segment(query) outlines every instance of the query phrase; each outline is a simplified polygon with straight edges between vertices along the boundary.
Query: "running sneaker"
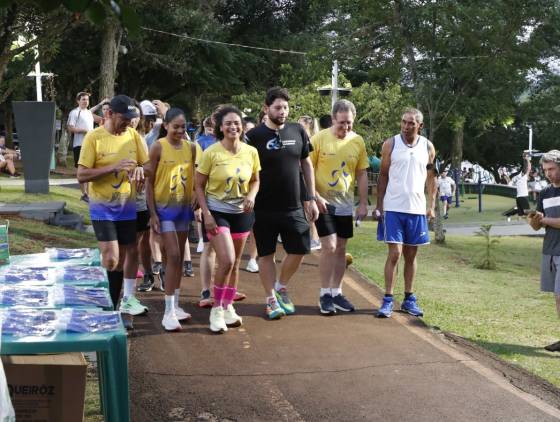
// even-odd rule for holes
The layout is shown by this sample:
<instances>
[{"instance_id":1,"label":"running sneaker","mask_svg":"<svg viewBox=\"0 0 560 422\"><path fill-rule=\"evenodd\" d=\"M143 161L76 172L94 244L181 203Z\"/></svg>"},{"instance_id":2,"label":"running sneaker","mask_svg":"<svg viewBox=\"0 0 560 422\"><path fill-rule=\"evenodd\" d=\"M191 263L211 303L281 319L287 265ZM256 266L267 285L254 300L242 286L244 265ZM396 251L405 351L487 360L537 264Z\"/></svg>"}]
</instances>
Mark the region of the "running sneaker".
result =
<instances>
[{"instance_id":1,"label":"running sneaker","mask_svg":"<svg viewBox=\"0 0 560 422\"><path fill-rule=\"evenodd\" d=\"M319 306L321 314L330 316L336 314L336 309L333 302L333 298L332 295L327 293L321 296L320 297Z\"/></svg>"},{"instance_id":2,"label":"running sneaker","mask_svg":"<svg viewBox=\"0 0 560 422\"><path fill-rule=\"evenodd\" d=\"M246 299L247 296L244 293L236 291L234 298L234 302L242 301L242 300Z\"/></svg>"},{"instance_id":3,"label":"running sneaker","mask_svg":"<svg viewBox=\"0 0 560 422\"><path fill-rule=\"evenodd\" d=\"M279 319L286 315L285 311L282 309L276 301L271 302L267 303L266 308L266 314L268 318L268 319L273 320Z\"/></svg>"},{"instance_id":4,"label":"running sneaker","mask_svg":"<svg viewBox=\"0 0 560 422\"><path fill-rule=\"evenodd\" d=\"M210 314L210 330L215 333L222 333L228 331L228 329L224 317L224 310L222 306L212 307Z\"/></svg>"},{"instance_id":5,"label":"running sneaker","mask_svg":"<svg viewBox=\"0 0 560 422\"><path fill-rule=\"evenodd\" d=\"M553 343L544 347L545 350L552 352L560 352L560 341Z\"/></svg>"},{"instance_id":6,"label":"running sneaker","mask_svg":"<svg viewBox=\"0 0 560 422\"><path fill-rule=\"evenodd\" d=\"M144 274L143 280L138 287L137 290L141 292L147 292L152 291L153 287L155 283L153 274Z\"/></svg>"},{"instance_id":7,"label":"running sneaker","mask_svg":"<svg viewBox=\"0 0 560 422\"><path fill-rule=\"evenodd\" d=\"M225 322L228 327L238 327L242 325L242 319L236 312L232 304L231 305L230 303L224 311L224 318Z\"/></svg>"},{"instance_id":8,"label":"running sneaker","mask_svg":"<svg viewBox=\"0 0 560 422\"><path fill-rule=\"evenodd\" d=\"M251 273L257 273L259 272L259 268L258 264L256 260L251 258L248 262L245 270Z\"/></svg>"},{"instance_id":9,"label":"running sneaker","mask_svg":"<svg viewBox=\"0 0 560 422\"><path fill-rule=\"evenodd\" d=\"M80 200L85 202L88 203L89 203L89 198L88 194L84 193L80 198Z\"/></svg>"},{"instance_id":10,"label":"running sneaker","mask_svg":"<svg viewBox=\"0 0 560 422\"><path fill-rule=\"evenodd\" d=\"M162 267L162 262L154 262L152 265L152 273L155 275L159 275Z\"/></svg>"},{"instance_id":11,"label":"running sneaker","mask_svg":"<svg viewBox=\"0 0 560 422\"><path fill-rule=\"evenodd\" d=\"M210 290L204 290L201 292L201 296L197 305L201 308L207 308L212 307L213 303Z\"/></svg>"},{"instance_id":12,"label":"running sneaker","mask_svg":"<svg viewBox=\"0 0 560 422\"><path fill-rule=\"evenodd\" d=\"M393 299L394 298L385 296L383 299L383 302L377 313L377 317L382 318L388 318L391 316L393 309Z\"/></svg>"},{"instance_id":13,"label":"running sneaker","mask_svg":"<svg viewBox=\"0 0 560 422\"><path fill-rule=\"evenodd\" d=\"M202 253L204 250L204 243L202 237L198 242L196 252L198 253Z\"/></svg>"},{"instance_id":14,"label":"running sneaker","mask_svg":"<svg viewBox=\"0 0 560 422\"><path fill-rule=\"evenodd\" d=\"M175 314L178 320L180 321L189 320L192 318L191 314L185 311L180 307L175 307Z\"/></svg>"},{"instance_id":15,"label":"running sneaker","mask_svg":"<svg viewBox=\"0 0 560 422\"><path fill-rule=\"evenodd\" d=\"M411 295L401 303L401 310L410 314L414 316L421 317L423 316L423 312L417 303L417 299L415 295Z\"/></svg>"},{"instance_id":16,"label":"running sneaker","mask_svg":"<svg viewBox=\"0 0 560 422\"><path fill-rule=\"evenodd\" d=\"M141 315L147 312L147 307L143 306L134 296L130 296L130 297L122 299L118 310L122 313L132 315L134 316Z\"/></svg>"},{"instance_id":17,"label":"running sneaker","mask_svg":"<svg viewBox=\"0 0 560 422\"><path fill-rule=\"evenodd\" d=\"M295 313L295 307L289 296L288 297L287 289L283 288L279 290L275 290L275 295L278 303L283 310L288 315Z\"/></svg>"},{"instance_id":18,"label":"running sneaker","mask_svg":"<svg viewBox=\"0 0 560 422\"><path fill-rule=\"evenodd\" d=\"M180 331L182 328L180 323L175 312L168 312L170 313L165 313L162 320L162 324L163 328L167 331Z\"/></svg>"},{"instance_id":19,"label":"running sneaker","mask_svg":"<svg viewBox=\"0 0 560 422\"><path fill-rule=\"evenodd\" d=\"M191 261L185 261L183 264L183 276L186 277L194 277L194 274Z\"/></svg>"},{"instance_id":20,"label":"running sneaker","mask_svg":"<svg viewBox=\"0 0 560 422\"><path fill-rule=\"evenodd\" d=\"M312 251L320 250L321 248L321 244L320 240L311 240L310 249Z\"/></svg>"},{"instance_id":21,"label":"running sneaker","mask_svg":"<svg viewBox=\"0 0 560 422\"><path fill-rule=\"evenodd\" d=\"M355 309L354 305L350 302L348 300L344 295L340 294L333 297L333 304L336 309L341 311L344 312L353 312L356 310Z\"/></svg>"}]
</instances>

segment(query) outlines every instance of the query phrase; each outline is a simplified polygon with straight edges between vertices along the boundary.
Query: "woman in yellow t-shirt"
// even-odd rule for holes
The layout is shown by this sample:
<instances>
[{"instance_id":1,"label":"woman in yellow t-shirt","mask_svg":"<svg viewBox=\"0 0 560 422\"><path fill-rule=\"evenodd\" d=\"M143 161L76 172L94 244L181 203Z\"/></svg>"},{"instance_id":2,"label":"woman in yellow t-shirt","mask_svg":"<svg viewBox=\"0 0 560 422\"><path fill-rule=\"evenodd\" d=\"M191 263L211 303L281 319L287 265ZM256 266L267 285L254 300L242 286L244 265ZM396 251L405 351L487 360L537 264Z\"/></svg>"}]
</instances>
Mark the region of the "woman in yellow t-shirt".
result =
<instances>
[{"instance_id":1,"label":"woman in yellow t-shirt","mask_svg":"<svg viewBox=\"0 0 560 422\"><path fill-rule=\"evenodd\" d=\"M224 106L215 115L215 134L218 141L203 152L198 163L195 181L195 190L197 199L202 211L202 219L204 227L203 235L211 244L216 252L218 264L215 275L214 288L214 302L210 316L210 331L218 333L226 331L228 326L240 326L243 320L236 313L232 303L237 289L239 265L244 246L254 221L253 207L259 186L260 161L257 150L243 142L242 116L240 111L232 106Z\"/></svg>"},{"instance_id":2,"label":"woman in yellow t-shirt","mask_svg":"<svg viewBox=\"0 0 560 422\"><path fill-rule=\"evenodd\" d=\"M182 261L190 222L193 218L191 203L193 196L193 188L195 153L195 146L185 140L186 119L183 110L176 108L172 108L167 111L164 121L164 126L167 132L167 136L158 140L150 147L148 170L149 174L146 192L148 206L150 210L150 226L156 233L160 233L164 247L166 258L165 311L162 322L164 329L168 331L181 330L180 320L190 319L191 315L184 311L179 305L180 286L182 271Z\"/></svg>"}]
</instances>

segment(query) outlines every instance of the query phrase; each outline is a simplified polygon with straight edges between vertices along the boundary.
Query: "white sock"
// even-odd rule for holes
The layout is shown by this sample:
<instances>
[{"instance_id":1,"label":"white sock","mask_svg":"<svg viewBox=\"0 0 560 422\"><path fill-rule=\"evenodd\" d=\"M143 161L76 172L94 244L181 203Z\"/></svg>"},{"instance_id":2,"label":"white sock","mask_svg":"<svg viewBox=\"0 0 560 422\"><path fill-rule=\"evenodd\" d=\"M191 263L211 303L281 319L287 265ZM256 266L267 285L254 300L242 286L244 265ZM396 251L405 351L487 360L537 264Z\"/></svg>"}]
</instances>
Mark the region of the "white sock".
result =
<instances>
[{"instance_id":1,"label":"white sock","mask_svg":"<svg viewBox=\"0 0 560 422\"><path fill-rule=\"evenodd\" d=\"M175 288L174 295L174 304L175 308L178 308L179 304L180 288L176 289Z\"/></svg>"},{"instance_id":2,"label":"white sock","mask_svg":"<svg viewBox=\"0 0 560 422\"><path fill-rule=\"evenodd\" d=\"M174 305L175 295L165 295L165 315L174 311Z\"/></svg>"},{"instance_id":3,"label":"white sock","mask_svg":"<svg viewBox=\"0 0 560 422\"><path fill-rule=\"evenodd\" d=\"M277 280L274 287L276 291L280 291L282 289L287 289L287 287L284 283L283 285L279 280Z\"/></svg>"},{"instance_id":4,"label":"white sock","mask_svg":"<svg viewBox=\"0 0 560 422\"><path fill-rule=\"evenodd\" d=\"M329 294L330 296L331 292L331 289L329 288L321 288L320 291L320 296L325 296L323 295Z\"/></svg>"},{"instance_id":5,"label":"white sock","mask_svg":"<svg viewBox=\"0 0 560 422\"><path fill-rule=\"evenodd\" d=\"M341 294L342 294L342 290L339 286L339 288L331 288L331 292L333 297L337 296Z\"/></svg>"},{"instance_id":6,"label":"white sock","mask_svg":"<svg viewBox=\"0 0 560 422\"><path fill-rule=\"evenodd\" d=\"M134 278L130 279L124 278L123 283L124 290L123 293L123 298L135 297L134 296L134 295L136 288L136 279Z\"/></svg>"},{"instance_id":7,"label":"white sock","mask_svg":"<svg viewBox=\"0 0 560 422\"><path fill-rule=\"evenodd\" d=\"M266 298L266 302L267 304L272 303L273 303L277 304L277 300L275 295L273 293L273 295Z\"/></svg>"}]
</instances>

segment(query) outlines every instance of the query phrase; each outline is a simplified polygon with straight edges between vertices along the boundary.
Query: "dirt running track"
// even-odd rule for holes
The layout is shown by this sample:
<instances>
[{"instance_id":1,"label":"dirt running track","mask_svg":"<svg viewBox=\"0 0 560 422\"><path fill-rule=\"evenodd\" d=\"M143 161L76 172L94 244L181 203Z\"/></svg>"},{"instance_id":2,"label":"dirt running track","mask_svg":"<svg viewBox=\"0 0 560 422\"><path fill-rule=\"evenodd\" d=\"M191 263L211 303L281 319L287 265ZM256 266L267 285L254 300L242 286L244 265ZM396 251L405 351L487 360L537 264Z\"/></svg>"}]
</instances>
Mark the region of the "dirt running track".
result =
<instances>
[{"instance_id":1,"label":"dirt running track","mask_svg":"<svg viewBox=\"0 0 560 422\"><path fill-rule=\"evenodd\" d=\"M355 272L347 272L345 294L357 307L357 312L333 317L320 316L317 307L319 286L316 256L309 256L290 287L297 313L276 322L264 319L263 292L257 275L241 272L241 290L249 296L235 307L244 320L244 325L223 335L212 335L208 329L209 310L195 309L194 304L199 293L198 277L183 280L182 304L194 317L180 333L165 333L162 328L163 293L154 291L140 296L150 308L149 315L135 318L135 330L130 339L130 374L131 420L135 422L184 421L467 421L551 421L560 419L557 390L548 391L548 403L511 385L504 376L504 370L492 370L487 360L434 334L417 319L396 312L391 320L376 319L373 312L380 304L381 293ZM525 391L541 391L538 380L530 378L521 381ZM196 272L198 255L194 253Z\"/></svg>"}]
</instances>

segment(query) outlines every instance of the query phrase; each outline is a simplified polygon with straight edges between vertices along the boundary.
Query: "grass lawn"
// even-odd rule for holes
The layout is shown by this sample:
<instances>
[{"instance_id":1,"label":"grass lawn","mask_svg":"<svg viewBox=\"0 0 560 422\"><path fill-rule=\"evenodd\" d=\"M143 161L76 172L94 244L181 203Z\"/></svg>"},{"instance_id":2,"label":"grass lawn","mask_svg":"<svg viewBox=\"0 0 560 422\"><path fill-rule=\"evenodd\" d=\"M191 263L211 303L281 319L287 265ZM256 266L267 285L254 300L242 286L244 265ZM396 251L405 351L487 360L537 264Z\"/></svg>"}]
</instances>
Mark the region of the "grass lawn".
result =
<instances>
[{"instance_id":1,"label":"grass lawn","mask_svg":"<svg viewBox=\"0 0 560 422\"><path fill-rule=\"evenodd\" d=\"M65 201L67 210L84 216L85 224L90 224L89 208L87 204L80 200L81 193L79 189L57 186L50 186L50 190L49 194L26 194L23 186L0 186L0 202L21 203L46 202L49 201Z\"/></svg>"},{"instance_id":2,"label":"grass lawn","mask_svg":"<svg viewBox=\"0 0 560 422\"><path fill-rule=\"evenodd\" d=\"M448 236L446 245L430 245L420 248L417 281L415 289L425 313L424 319L427 324L461 336L495 353L504 359L519 365L560 387L560 360L557 354L544 351L543 346L558 340L560 336L559 323L552 295L541 293L539 289L539 279L542 239L530 237L501 237L496 247L497 267L496 271L480 270L475 267L483 250L483 238L474 236ZM349 242L349 251L353 254L355 266L376 284L383 288L383 269L386 257L386 245L375 240L376 222L366 222L356 229L354 239ZM398 300L403 298L402 264L395 293Z\"/></svg>"}]
</instances>

